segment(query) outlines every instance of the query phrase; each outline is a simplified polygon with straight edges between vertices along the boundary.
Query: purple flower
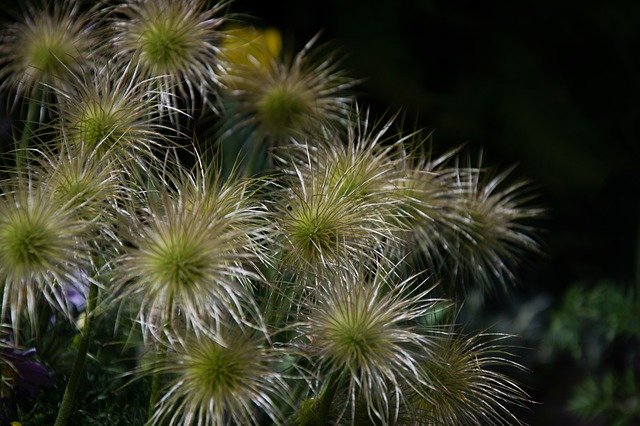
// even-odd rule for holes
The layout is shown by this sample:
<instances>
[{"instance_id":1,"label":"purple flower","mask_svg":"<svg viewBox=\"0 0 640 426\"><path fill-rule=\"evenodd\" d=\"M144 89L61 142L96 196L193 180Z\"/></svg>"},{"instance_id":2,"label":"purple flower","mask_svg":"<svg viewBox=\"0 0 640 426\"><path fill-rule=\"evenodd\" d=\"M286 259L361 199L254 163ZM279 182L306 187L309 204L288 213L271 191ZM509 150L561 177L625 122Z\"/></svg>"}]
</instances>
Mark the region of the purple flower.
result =
<instances>
[{"instance_id":1,"label":"purple flower","mask_svg":"<svg viewBox=\"0 0 640 426\"><path fill-rule=\"evenodd\" d=\"M3 379L8 379L8 383L11 388L11 392L14 396L27 397L34 397L40 388L53 386L53 377L49 370L41 363L31 358L36 352L35 348L31 348L24 350L13 348L4 348L1 350L2 358L1 363Z\"/></svg>"},{"instance_id":2,"label":"purple flower","mask_svg":"<svg viewBox=\"0 0 640 426\"><path fill-rule=\"evenodd\" d=\"M80 314L86 307L86 302L89 285L89 277L85 270L78 270L74 272L71 280L63 285L65 300L66 298L67 305L73 313Z\"/></svg>"},{"instance_id":3,"label":"purple flower","mask_svg":"<svg viewBox=\"0 0 640 426\"><path fill-rule=\"evenodd\" d=\"M66 315L73 319L77 319L78 315L84 311L86 307L86 302L89 286L89 277L85 270L77 269L69 278L69 279L61 283L61 287L57 289L59 295L61 293L66 306L65 316ZM55 325L57 318L57 314L53 313L50 319L51 323Z\"/></svg>"}]
</instances>

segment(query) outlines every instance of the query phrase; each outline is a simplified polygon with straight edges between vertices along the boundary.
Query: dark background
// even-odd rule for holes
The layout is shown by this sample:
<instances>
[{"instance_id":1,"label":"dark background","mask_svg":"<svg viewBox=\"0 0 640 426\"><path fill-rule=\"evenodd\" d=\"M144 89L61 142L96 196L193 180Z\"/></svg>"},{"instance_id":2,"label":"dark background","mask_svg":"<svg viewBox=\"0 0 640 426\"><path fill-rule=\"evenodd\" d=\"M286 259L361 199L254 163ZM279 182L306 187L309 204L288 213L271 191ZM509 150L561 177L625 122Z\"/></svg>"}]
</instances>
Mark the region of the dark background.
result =
<instances>
[{"instance_id":1,"label":"dark background","mask_svg":"<svg viewBox=\"0 0 640 426\"><path fill-rule=\"evenodd\" d=\"M488 315L502 312L515 317L529 301L542 300L540 307L530 319L531 327L545 328L550 313L560 304L565 291L572 283L581 282L588 286L606 278L624 282L634 282L640 212L640 0L608 1L455 1L443 0L365 1L235 0L229 10L260 18L258 24L280 29L286 49L296 53L317 31L322 31L321 40L337 47L351 76L364 79L357 87L361 104L370 106L378 116L402 110L412 130L415 124L433 132L435 148L441 152L464 143L466 151L476 155L482 147L488 164L503 169L517 163L516 176L534 181L540 195L537 203L547 209L546 218L539 223L545 255L529 257L519 273L519 285L512 293L495 295L487 306ZM541 363L536 356L536 341L524 339L524 359L531 371L520 378L537 403L520 415L530 424L583 424L564 410L568 389L580 379L563 358ZM16 6L17 2L0 0L0 16L6 21L6 6ZM523 334L532 333L525 323Z\"/></svg>"},{"instance_id":2,"label":"dark background","mask_svg":"<svg viewBox=\"0 0 640 426\"><path fill-rule=\"evenodd\" d=\"M517 330L526 335L539 334L548 324L550 314L561 304L564 293L571 284L581 282L588 288L604 278L632 284L635 274L640 204L640 1L473 1L417 0L403 1L327 0L323 2L238 0L231 3L231 10L260 17L262 25L275 27L282 32L286 48L296 50L321 29L321 40L331 42L344 53L345 66L354 77L365 79L358 87L360 101L381 115L403 108L407 122L433 131L435 148L442 151L463 143L471 154L483 149L488 163L501 169L517 163L516 176L534 181L541 196L537 202L549 211L541 223L545 256L530 256L520 272L518 288L508 295L495 295L487 310L518 318L528 301L540 301L528 324ZM521 415L530 424L597 424L581 421L564 409L571 388L582 379L567 357L540 362L536 340L525 339L523 359L531 371L521 379L537 403Z\"/></svg>"},{"instance_id":3,"label":"dark background","mask_svg":"<svg viewBox=\"0 0 640 426\"><path fill-rule=\"evenodd\" d=\"M319 31L345 54L345 66L354 77L365 79L358 87L362 103L371 104L379 114L403 108L409 122L434 131L435 147L444 149L466 143L469 152L477 152L483 147L489 163L502 168L518 163L517 175L533 180L540 187L541 201L548 209L544 238L548 258L541 261L546 269L538 280L539 288L553 292L562 290L563 283L585 277L632 277L639 215L640 181L640 3L634 0L607 2L585 1L523 1L519 2L416 0L397 2L343 1L331 0L320 2L236 0L230 10L260 17L263 25L277 27L283 34L285 46L298 48Z\"/></svg>"}]
</instances>

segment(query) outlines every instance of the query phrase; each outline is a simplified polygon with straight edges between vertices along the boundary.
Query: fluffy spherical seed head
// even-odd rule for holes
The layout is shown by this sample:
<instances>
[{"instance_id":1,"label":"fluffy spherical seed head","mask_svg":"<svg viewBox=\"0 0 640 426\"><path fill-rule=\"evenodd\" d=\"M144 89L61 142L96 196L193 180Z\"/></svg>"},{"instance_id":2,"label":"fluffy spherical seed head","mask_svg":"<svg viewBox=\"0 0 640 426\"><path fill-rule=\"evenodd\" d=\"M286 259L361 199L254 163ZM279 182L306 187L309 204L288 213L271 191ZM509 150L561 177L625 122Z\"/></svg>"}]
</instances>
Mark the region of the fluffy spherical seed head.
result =
<instances>
[{"instance_id":1,"label":"fluffy spherical seed head","mask_svg":"<svg viewBox=\"0 0 640 426\"><path fill-rule=\"evenodd\" d=\"M175 192L165 189L160 191L160 200L152 200L148 215L143 215L134 227L133 247L126 252L119 262L119 282L115 294L123 300L136 295L140 297L139 316L145 330L153 334L165 327L171 327L175 321L186 323L189 328L204 329L211 320L258 323L257 315L253 310L253 300L248 289L250 279L258 278L254 262L258 260L262 251L259 239L263 230L261 222L264 212L251 201L247 186L241 183L231 182L216 188L208 187L196 190L186 182Z\"/></svg>"},{"instance_id":2,"label":"fluffy spherical seed head","mask_svg":"<svg viewBox=\"0 0 640 426\"><path fill-rule=\"evenodd\" d=\"M332 185L330 176L319 174L306 176L299 174L291 180L289 187L284 190L283 198L278 204L280 210L277 214L277 233L281 239L286 262L294 271L318 273L336 268L353 268L354 260L365 257L373 261L384 256L382 252L383 242L393 242L393 229L381 212L384 207L377 203L353 196L343 196L339 186Z\"/></svg>"},{"instance_id":3,"label":"fluffy spherical seed head","mask_svg":"<svg viewBox=\"0 0 640 426\"><path fill-rule=\"evenodd\" d=\"M401 223L403 238L407 243L401 249L403 255L412 254L420 254L426 261L429 272L433 274L440 272L446 274L448 270L442 270L442 265L448 257L453 255L451 236L464 225L464 218L460 215L459 206L460 190L456 182L458 177L456 169L446 166L447 162L457 151L451 151L439 157L433 158L420 154L405 152L398 163L398 176L393 182L395 189L391 194L395 200L395 219Z\"/></svg>"},{"instance_id":4,"label":"fluffy spherical seed head","mask_svg":"<svg viewBox=\"0 0 640 426\"><path fill-rule=\"evenodd\" d=\"M57 202L45 188L36 188L25 182L15 182L5 186L0 201L0 279L3 283L3 319L9 312L14 329L19 327L22 312L26 309L33 324L36 316L35 308L37 299L44 296L51 305L65 314L69 314L69 307L64 299L61 287L63 282L74 282L73 275L78 269L88 270L91 250L85 242L91 235L89 224L77 218L72 207L67 204Z\"/></svg>"},{"instance_id":5,"label":"fluffy spherical seed head","mask_svg":"<svg viewBox=\"0 0 640 426\"><path fill-rule=\"evenodd\" d=\"M330 184L341 195L355 197L378 203L381 208L386 205L390 215L394 201L395 182L398 178L398 160L394 154L405 138L389 136L388 133L393 123L393 119L377 130L370 128L368 113L356 112L344 132L325 129L323 136L306 139L308 145L293 152L304 173L308 175L312 169L317 169L329 177Z\"/></svg>"},{"instance_id":6,"label":"fluffy spherical seed head","mask_svg":"<svg viewBox=\"0 0 640 426\"><path fill-rule=\"evenodd\" d=\"M320 378L338 374L348 379L348 403L353 417L356 402L360 397L365 403L371 420L384 422L397 417L400 405L403 400L403 386L414 386L422 381L417 371L422 358L429 355L430 342L416 329L414 321L433 309L435 301L425 299L426 292L419 293L406 290L414 284L409 280L397 283L392 272L378 272L371 278L366 277L372 273L362 271L356 276L346 273L340 274L319 283L317 295L308 307L308 313L299 324L302 337L308 341L308 345L304 347L318 369Z\"/></svg>"},{"instance_id":7,"label":"fluffy spherical seed head","mask_svg":"<svg viewBox=\"0 0 640 426\"><path fill-rule=\"evenodd\" d=\"M510 407L521 406L529 400L527 395L511 378L493 369L523 369L520 365L511 360L506 347L499 342L508 336L480 335L467 338L460 336L449 335L439 338L433 354L423 362L420 374L429 385L410 396L415 424L426 425L457 424L486 424L505 425L522 424L510 411Z\"/></svg>"},{"instance_id":8,"label":"fluffy spherical seed head","mask_svg":"<svg viewBox=\"0 0 640 426\"><path fill-rule=\"evenodd\" d=\"M60 130L65 136L69 144L77 149L103 156L108 155L122 162L135 162L141 156L149 157L154 147L163 145L165 138L162 134L163 127L159 122L159 112L157 106L159 95L147 92L146 82L136 82L139 72L130 64L122 68L107 65L83 74L75 76L75 84L72 88L58 91L60 101L57 105L58 125Z\"/></svg>"},{"instance_id":9,"label":"fluffy spherical seed head","mask_svg":"<svg viewBox=\"0 0 640 426\"><path fill-rule=\"evenodd\" d=\"M3 33L0 48L0 78L4 78L3 86L15 91L17 96L24 94L31 96L33 88L46 86L61 87L71 72L75 72L92 59L94 43L92 28L87 17L78 12L78 2L72 0L54 1L52 6L39 9L31 7L26 11L23 22L10 25Z\"/></svg>"},{"instance_id":10,"label":"fluffy spherical seed head","mask_svg":"<svg viewBox=\"0 0 640 426\"><path fill-rule=\"evenodd\" d=\"M232 122L230 131L248 126L254 127L256 137L269 139L274 143L286 142L292 137L298 137L310 132L318 131L322 126L345 124L352 97L348 92L355 82L343 75L335 61L330 58L315 58L318 54L309 54L317 37L309 42L301 52L291 59L281 61L274 59L265 66L263 62L255 60L248 64L236 61L227 61L227 74L222 78L227 90L225 94L230 102L229 111Z\"/></svg>"},{"instance_id":11,"label":"fluffy spherical seed head","mask_svg":"<svg viewBox=\"0 0 640 426\"><path fill-rule=\"evenodd\" d=\"M163 96L163 100L173 107L177 105L176 95L180 95L193 109L194 93L198 92L205 100L210 97L209 88L217 86L219 62L220 27L225 19L218 16L226 6L225 0L214 7L207 6L207 2L200 0L130 0L114 10L113 35L114 50L116 57L126 63L132 60L139 62L142 78L155 77L152 83L170 96Z\"/></svg>"},{"instance_id":12,"label":"fluffy spherical seed head","mask_svg":"<svg viewBox=\"0 0 640 426\"><path fill-rule=\"evenodd\" d=\"M170 351L166 361L157 367L157 371L168 374L170 378L165 389L165 394L158 404L151 422L173 425L219 425L231 423L241 425L258 424L262 415L267 415L274 422L282 421L278 406L287 400L287 386L282 376L275 368L282 354L268 347L266 343L243 332L225 332L218 336L205 335L185 340Z\"/></svg>"},{"instance_id":13,"label":"fluffy spherical seed head","mask_svg":"<svg viewBox=\"0 0 640 426\"><path fill-rule=\"evenodd\" d=\"M302 121L307 119L309 115L313 113L311 109L313 100L306 98L305 93L299 91L294 87L289 87L284 85L270 88L264 92L262 97L258 101L257 112L260 123L266 133L279 137L285 136L289 133L293 133L297 127L303 128Z\"/></svg>"},{"instance_id":14,"label":"fluffy spherical seed head","mask_svg":"<svg viewBox=\"0 0 640 426\"><path fill-rule=\"evenodd\" d=\"M125 191L121 185L117 169L112 161L80 149L72 148L63 143L58 148L58 152L39 151L36 159L37 165L33 167L33 175L40 185L45 186L56 202L68 205L77 215L78 219L94 222L99 227L107 222L111 225L115 219L115 209L113 205L125 195Z\"/></svg>"},{"instance_id":15,"label":"fluffy spherical seed head","mask_svg":"<svg viewBox=\"0 0 640 426\"><path fill-rule=\"evenodd\" d=\"M529 223L540 216L544 210L527 207L533 197L525 182L518 182L505 187L504 183L512 170L508 170L492 178L487 176L487 172L479 168L469 167L458 169L454 191L459 194L456 213L462 217L462 226L451 235L452 249L449 266L453 272L453 277L465 285L478 285L485 290L490 290L497 285L504 287L511 281L515 280L514 270L527 252L538 252L539 248L534 229Z\"/></svg>"}]
</instances>

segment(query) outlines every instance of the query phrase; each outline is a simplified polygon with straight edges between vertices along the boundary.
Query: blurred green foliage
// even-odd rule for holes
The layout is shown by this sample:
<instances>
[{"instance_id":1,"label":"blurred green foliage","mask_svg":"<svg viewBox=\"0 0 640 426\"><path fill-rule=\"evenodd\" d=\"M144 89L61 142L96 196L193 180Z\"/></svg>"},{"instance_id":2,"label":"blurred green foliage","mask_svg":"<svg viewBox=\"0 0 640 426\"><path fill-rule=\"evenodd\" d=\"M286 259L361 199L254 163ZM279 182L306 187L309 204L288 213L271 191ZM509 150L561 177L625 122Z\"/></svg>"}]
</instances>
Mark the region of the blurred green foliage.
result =
<instances>
[{"instance_id":1,"label":"blurred green foliage","mask_svg":"<svg viewBox=\"0 0 640 426\"><path fill-rule=\"evenodd\" d=\"M637 298L624 286L612 281L603 281L590 288L580 283L570 287L561 306L552 314L548 330L542 341L542 356L550 359L567 352L584 377L572 387L566 407L586 420L603 422L608 425L636 425L640 420L640 325Z\"/></svg>"},{"instance_id":2,"label":"blurred green foliage","mask_svg":"<svg viewBox=\"0 0 640 426\"><path fill-rule=\"evenodd\" d=\"M640 324L637 304L631 292L613 282L604 281L589 289L583 284L572 285L565 295L562 306L552 314L548 331L543 344L543 350L550 351L558 351L565 350L569 352L574 360L587 367L595 367L601 363L606 350L618 339L640 336Z\"/></svg>"}]
</instances>

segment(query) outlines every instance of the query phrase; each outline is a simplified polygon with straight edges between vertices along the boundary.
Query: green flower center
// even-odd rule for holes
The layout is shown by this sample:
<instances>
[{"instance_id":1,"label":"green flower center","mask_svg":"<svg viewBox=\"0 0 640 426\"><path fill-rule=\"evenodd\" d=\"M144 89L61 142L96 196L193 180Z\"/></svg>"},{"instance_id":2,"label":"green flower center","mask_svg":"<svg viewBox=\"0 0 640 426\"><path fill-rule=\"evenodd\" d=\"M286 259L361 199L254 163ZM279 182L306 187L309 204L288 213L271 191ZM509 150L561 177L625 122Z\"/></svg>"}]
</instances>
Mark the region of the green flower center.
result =
<instances>
[{"instance_id":1,"label":"green flower center","mask_svg":"<svg viewBox=\"0 0 640 426\"><path fill-rule=\"evenodd\" d=\"M207 264L204 256L201 256L196 246L186 241L182 242L173 242L164 247L159 248L155 255L153 270L159 283L177 291L181 291L192 287L202 279L205 275Z\"/></svg>"},{"instance_id":2,"label":"green flower center","mask_svg":"<svg viewBox=\"0 0 640 426\"><path fill-rule=\"evenodd\" d=\"M320 254L328 252L334 248L338 239L338 231L328 218L316 212L301 215L296 219L291 237L293 243L298 250L301 250L303 255L313 260Z\"/></svg>"},{"instance_id":3,"label":"green flower center","mask_svg":"<svg viewBox=\"0 0 640 426\"><path fill-rule=\"evenodd\" d=\"M301 94L290 88L280 87L269 89L264 95L258 105L258 114L262 125L270 132L276 136L281 136L290 131L296 131L301 129L305 116L310 110L309 104Z\"/></svg>"},{"instance_id":4,"label":"green flower center","mask_svg":"<svg viewBox=\"0 0 640 426\"><path fill-rule=\"evenodd\" d=\"M159 20L153 24L150 24L143 33L141 39L141 52L148 66L153 69L155 73L166 73L174 71L182 65L189 54L189 39L187 35L179 26L174 24L170 19Z\"/></svg>"},{"instance_id":5,"label":"green flower center","mask_svg":"<svg viewBox=\"0 0 640 426\"><path fill-rule=\"evenodd\" d=\"M36 38L27 43L27 47L28 51L27 56L28 65L43 74L54 76L60 76L73 59L73 44L63 38L53 38L46 35L41 35L41 39Z\"/></svg>"},{"instance_id":6,"label":"green flower center","mask_svg":"<svg viewBox=\"0 0 640 426\"><path fill-rule=\"evenodd\" d=\"M56 182L55 189L56 196L63 203L68 203L72 210L76 212L78 218L91 220L93 215L99 213L100 204L104 199L104 194L101 194L100 183L88 176L68 175L62 177Z\"/></svg>"},{"instance_id":7,"label":"green flower center","mask_svg":"<svg viewBox=\"0 0 640 426\"><path fill-rule=\"evenodd\" d=\"M330 187L336 191L336 195L340 197L345 197L352 196L360 198L365 197L370 189L367 180L372 173L361 164L353 165L347 160L339 160L330 168L329 181Z\"/></svg>"},{"instance_id":8,"label":"green flower center","mask_svg":"<svg viewBox=\"0 0 640 426\"><path fill-rule=\"evenodd\" d=\"M17 269L21 269L46 268L52 255L52 241L55 241L55 235L51 229L36 221L32 221L30 217L21 217L19 220L6 224L1 233L2 237L2 249L5 263L12 265Z\"/></svg>"},{"instance_id":9,"label":"green flower center","mask_svg":"<svg viewBox=\"0 0 640 426\"><path fill-rule=\"evenodd\" d=\"M364 358L369 354L376 350L377 346L376 341L376 332L371 327L356 319L352 319L340 323L334 331L333 339L335 344L336 351L336 355L344 360L352 361Z\"/></svg>"},{"instance_id":10,"label":"green flower center","mask_svg":"<svg viewBox=\"0 0 640 426\"><path fill-rule=\"evenodd\" d=\"M236 360L236 354L232 351L220 345L208 348L207 354L199 362L194 365L192 373L204 388L215 394L224 394L231 390L241 382L243 374L240 365Z\"/></svg>"},{"instance_id":11,"label":"green flower center","mask_svg":"<svg viewBox=\"0 0 640 426\"><path fill-rule=\"evenodd\" d=\"M88 105L83 112L82 117L76 125L78 134L81 140L91 147L95 147L101 144L106 144L106 148L112 147L125 133L119 129L117 113L111 109L96 105Z\"/></svg>"}]
</instances>

